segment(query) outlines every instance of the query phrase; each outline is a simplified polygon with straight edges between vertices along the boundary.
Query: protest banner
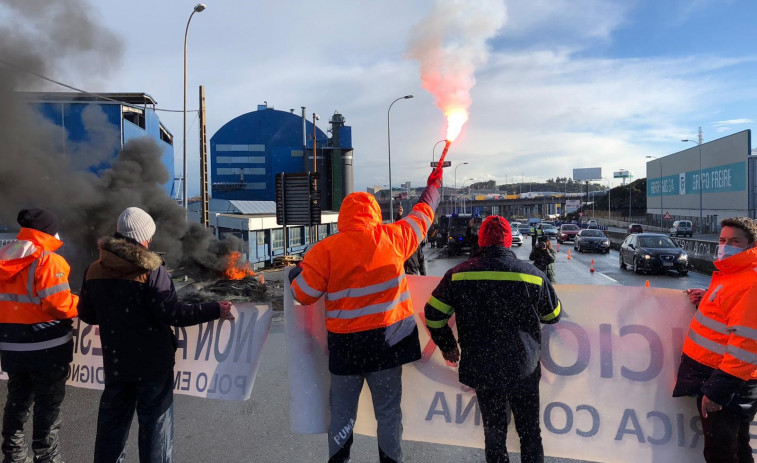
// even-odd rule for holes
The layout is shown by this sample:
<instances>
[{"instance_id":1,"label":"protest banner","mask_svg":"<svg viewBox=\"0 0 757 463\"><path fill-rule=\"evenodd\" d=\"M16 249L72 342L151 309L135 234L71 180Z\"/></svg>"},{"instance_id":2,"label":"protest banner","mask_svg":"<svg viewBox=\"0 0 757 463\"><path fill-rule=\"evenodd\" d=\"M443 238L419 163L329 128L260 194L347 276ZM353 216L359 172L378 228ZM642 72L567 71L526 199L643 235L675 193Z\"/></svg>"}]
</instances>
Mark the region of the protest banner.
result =
<instances>
[{"instance_id":1,"label":"protest banner","mask_svg":"<svg viewBox=\"0 0 757 463\"><path fill-rule=\"evenodd\" d=\"M189 327L173 327L178 343L174 370L174 393L199 397L243 401L250 397L260 359L260 352L271 327L272 313L269 304L235 303L237 318L232 321L217 320ZM67 382L69 386L103 390L104 386L104 375L99 327L86 324L78 319L74 319L73 339L74 343L74 353ZM0 379L7 379L7 374L1 373Z\"/></svg>"},{"instance_id":2,"label":"protest banner","mask_svg":"<svg viewBox=\"0 0 757 463\"><path fill-rule=\"evenodd\" d=\"M701 428L694 398L671 398L683 343L694 309L683 291L640 287L569 285L555 285L564 311L560 323L543 326L541 401L542 436L546 455L603 462L639 462L701 461L703 444ZM404 439L418 441L483 448L483 427L474 391L458 382L456 368L446 364L427 332L422 315L424 305L440 278L408 276L419 331L423 359L403 367L403 408ZM328 431L328 366L323 299L311 306L298 306L289 298L285 303L290 363L291 427L294 432L321 433ZM376 427L367 385L361 397L355 432L374 436ZM518 452L517 434L511 424L508 434L508 449Z\"/></svg>"}]
</instances>

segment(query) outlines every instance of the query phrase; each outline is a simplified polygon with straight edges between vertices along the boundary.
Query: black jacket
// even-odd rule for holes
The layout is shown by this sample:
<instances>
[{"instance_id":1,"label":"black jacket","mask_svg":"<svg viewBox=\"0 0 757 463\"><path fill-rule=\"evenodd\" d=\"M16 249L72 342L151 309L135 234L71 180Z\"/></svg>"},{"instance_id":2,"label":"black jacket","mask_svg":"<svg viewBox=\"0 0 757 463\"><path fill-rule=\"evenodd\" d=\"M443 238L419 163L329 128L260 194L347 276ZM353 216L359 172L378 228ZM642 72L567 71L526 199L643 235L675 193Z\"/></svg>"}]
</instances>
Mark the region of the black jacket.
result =
<instances>
[{"instance_id":1,"label":"black jacket","mask_svg":"<svg viewBox=\"0 0 757 463\"><path fill-rule=\"evenodd\" d=\"M406 274L421 275L426 276L425 261L424 255L422 249L425 243L425 239L418 247L413 255L405 261L404 266L405 272Z\"/></svg>"},{"instance_id":2,"label":"black jacket","mask_svg":"<svg viewBox=\"0 0 757 463\"><path fill-rule=\"evenodd\" d=\"M715 402L726 405L732 403L737 405L757 400L757 380L746 381L721 371L717 372L712 368L698 362L685 354L682 354L681 360L673 393L673 397L690 396L699 397L706 395ZM735 393L725 393L722 391L735 391ZM717 379L712 382L712 378Z\"/></svg>"},{"instance_id":3,"label":"black jacket","mask_svg":"<svg viewBox=\"0 0 757 463\"><path fill-rule=\"evenodd\" d=\"M543 273L530 264L519 260L511 250L502 246L483 247L479 255L449 270L435 290L425 308L426 322L434 342L444 351L453 350L456 342L447 321L454 313L458 330L461 353L459 381L471 387L496 386L506 387L535 374L540 374L541 323L557 323L561 314L561 305L552 285Z\"/></svg>"},{"instance_id":4,"label":"black jacket","mask_svg":"<svg viewBox=\"0 0 757 463\"><path fill-rule=\"evenodd\" d=\"M87 269L82 287L78 309L81 320L92 325L99 325L106 382L110 380L129 380L163 374L172 370L177 343L172 326L190 326L216 319L220 317L220 306L217 302L198 304L179 304L173 283L160 257L132 240L117 238L102 238L99 242L100 258Z\"/></svg>"},{"instance_id":5,"label":"black jacket","mask_svg":"<svg viewBox=\"0 0 757 463\"><path fill-rule=\"evenodd\" d=\"M533 265L543 272L547 275L551 283L555 283L555 270L554 265L556 253L552 248L546 248L542 249L537 246L532 248L528 259L533 261Z\"/></svg>"}]
</instances>

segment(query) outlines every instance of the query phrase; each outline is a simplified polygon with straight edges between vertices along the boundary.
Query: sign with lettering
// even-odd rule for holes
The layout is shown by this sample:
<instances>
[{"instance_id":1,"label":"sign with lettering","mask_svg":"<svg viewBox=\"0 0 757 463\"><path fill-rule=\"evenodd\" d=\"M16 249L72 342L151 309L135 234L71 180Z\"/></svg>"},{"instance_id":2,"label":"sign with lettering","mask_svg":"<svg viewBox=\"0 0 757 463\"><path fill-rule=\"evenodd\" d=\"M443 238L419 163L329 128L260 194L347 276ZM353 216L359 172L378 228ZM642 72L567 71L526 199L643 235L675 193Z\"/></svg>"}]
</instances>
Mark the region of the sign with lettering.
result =
<instances>
[{"instance_id":1,"label":"sign with lettering","mask_svg":"<svg viewBox=\"0 0 757 463\"><path fill-rule=\"evenodd\" d=\"M700 461L703 447L702 432L694 398L671 398L683 341L694 310L683 291L640 287L556 285L564 310L563 319L556 324L543 326L541 401L542 436L546 455L582 460L610 462L670 461ZM446 364L427 332L422 315L423 307L440 278L408 276L420 334L422 360L403 366L403 439L482 448L484 443L480 411L474 391L458 382L456 368ZM326 432L328 421L328 358L322 300L312 306L294 308L291 299L285 303L290 369L291 424L294 432ZM355 432L374 436L376 428L369 392L366 386L360 400ZM512 425L508 435L508 449L518 452L518 438Z\"/></svg>"},{"instance_id":2,"label":"sign with lettering","mask_svg":"<svg viewBox=\"0 0 757 463\"><path fill-rule=\"evenodd\" d=\"M174 328L178 344L174 374L174 392L178 394L228 400L247 400L250 396L259 363L261 349L270 329L272 317L270 306L247 303L234 304L238 317L233 321L217 320L195 326ZM66 385L91 389L104 389L104 373L99 328L74 319L74 355ZM7 379L7 375L3 373L0 378Z\"/></svg>"}]
</instances>

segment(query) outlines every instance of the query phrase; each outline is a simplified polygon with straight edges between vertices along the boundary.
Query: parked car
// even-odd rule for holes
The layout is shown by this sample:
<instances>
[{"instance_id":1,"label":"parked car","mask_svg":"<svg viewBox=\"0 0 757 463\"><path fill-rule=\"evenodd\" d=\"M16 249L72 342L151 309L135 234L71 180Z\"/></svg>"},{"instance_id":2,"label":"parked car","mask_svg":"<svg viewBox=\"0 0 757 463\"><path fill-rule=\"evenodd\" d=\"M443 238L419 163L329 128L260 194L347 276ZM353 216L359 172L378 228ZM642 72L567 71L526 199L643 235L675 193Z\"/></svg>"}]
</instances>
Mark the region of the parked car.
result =
<instances>
[{"instance_id":1,"label":"parked car","mask_svg":"<svg viewBox=\"0 0 757 463\"><path fill-rule=\"evenodd\" d=\"M587 223L587 228L590 229L598 229L598 224L596 220L592 219L589 219Z\"/></svg>"},{"instance_id":2,"label":"parked car","mask_svg":"<svg viewBox=\"0 0 757 463\"><path fill-rule=\"evenodd\" d=\"M574 240L574 248L576 252L593 251L597 251L605 253L609 253L610 249L610 241L603 231L593 229L584 229L579 231Z\"/></svg>"},{"instance_id":3,"label":"parked car","mask_svg":"<svg viewBox=\"0 0 757 463\"><path fill-rule=\"evenodd\" d=\"M635 273L640 273L646 271L660 271L675 270L682 275L686 275L688 271L688 257L685 251L676 245L667 235L658 233L639 233L627 236L621 246L619 254L619 267L624 270L630 264Z\"/></svg>"},{"instance_id":4,"label":"parked car","mask_svg":"<svg viewBox=\"0 0 757 463\"><path fill-rule=\"evenodd\" d=\"M558 235L557 236L557 242L562 243L565 241L573 241L580 230L579 226L572 224L564 224L560 226Z\"/></svg>"},{"instance_id":5,"label":"parked car","mask_svg":"<svg viewBox=\"0 0 757 463\"><path fill-rule=\"evenodd\" d=\"M523 244L523 235L519 232L518 228L515 228L511 227L512 243L513 246L522 246Z\"/></svg>"},{"instance_id":6,"label":"parked car","mask_svg":"<svg viewBox=\"0 0 757 463\"><path fill-rule=\"evenodd\" d=\"M669 229L670 235L677 237L682 235L692 237L693 235L693 226L691 221L687 220L680 220L674 222L672 227Z\"/></svg>"},{"instance_id":7,"label":"parked car","mask_svg":"<svg viewBox=\"0 0 757 463\"><path fill-rule=\"evenodd\" d=\"M637 223L633 223L628 225L627 232L629 234L643 233L644 231L642 225Z\"/></svg>"},{"instance_id":8,"label":"parked car","mask_svg":"<svg viewBox=\"0 0 757 463\"><path fill-rule=\"evenodd\" d=\"M558 229L554 226L555 225L542 223L538 225L538 228L542 231L542 235L549 238L556 238L558 235Z\"/></svg>"}]
</instances>

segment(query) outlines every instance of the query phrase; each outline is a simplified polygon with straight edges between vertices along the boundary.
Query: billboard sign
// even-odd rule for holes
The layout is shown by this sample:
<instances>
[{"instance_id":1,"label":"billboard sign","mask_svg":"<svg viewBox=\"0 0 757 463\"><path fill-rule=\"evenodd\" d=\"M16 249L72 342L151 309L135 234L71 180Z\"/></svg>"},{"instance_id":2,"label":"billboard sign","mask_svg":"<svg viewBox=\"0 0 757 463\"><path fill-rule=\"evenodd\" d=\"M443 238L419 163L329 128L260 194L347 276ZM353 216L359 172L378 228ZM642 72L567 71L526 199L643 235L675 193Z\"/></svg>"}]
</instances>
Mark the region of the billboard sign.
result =
<instances>
[{"instance_id":1,"label":"billboard sign","mask_svg":"<svg viewBox=\"0 0 757 463\"><path fill-rule=\"evenodd\" d=\"M581 200L566 200L565 203L565 209L566 213L571 213L576 211L580 208L581 204Z\"/></svg>"},{"instance_id":2,"label":"billboard sign","mask_svg":"<svg viewBox=\"0 0 757 463\"><path fill-rule=\"evenodd\" d=\"M630 176L630 172L627 170L621 170L613 172L613 177L616 178L629 178Z\"/></svg>"},{"instance_id":3,"label":"billboard sign","mask_svg":"<svg viewBox=\"0 0 757 463\"><path fill-rule=\"evenodd\" d=\"M581 168L573 169L573 180L577 181L581 181L600 180L602 177L601 171L601 167L597 167L593 168Z\"/></svg>"}]
</instances>

